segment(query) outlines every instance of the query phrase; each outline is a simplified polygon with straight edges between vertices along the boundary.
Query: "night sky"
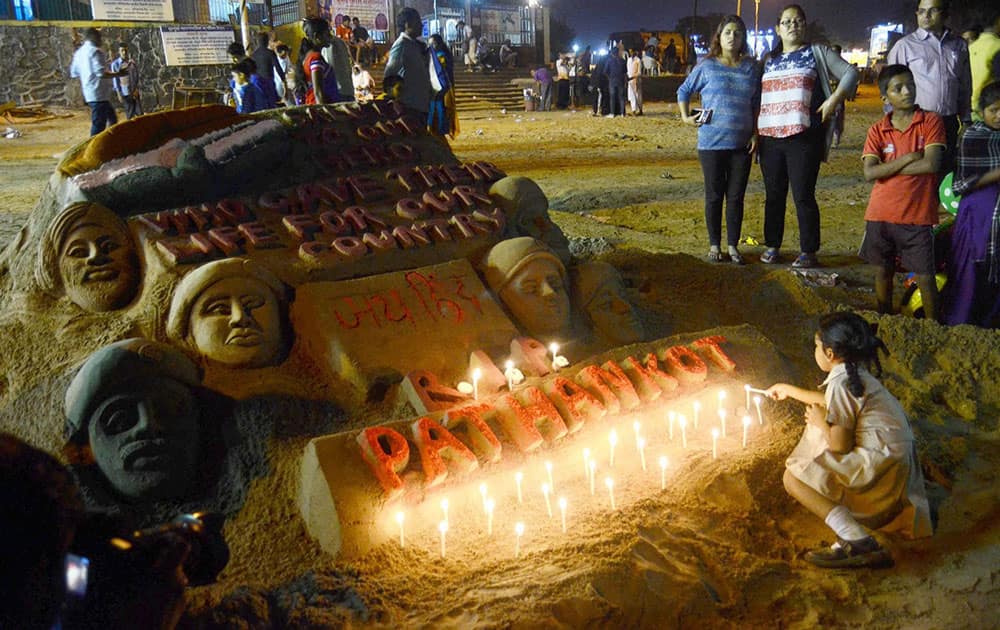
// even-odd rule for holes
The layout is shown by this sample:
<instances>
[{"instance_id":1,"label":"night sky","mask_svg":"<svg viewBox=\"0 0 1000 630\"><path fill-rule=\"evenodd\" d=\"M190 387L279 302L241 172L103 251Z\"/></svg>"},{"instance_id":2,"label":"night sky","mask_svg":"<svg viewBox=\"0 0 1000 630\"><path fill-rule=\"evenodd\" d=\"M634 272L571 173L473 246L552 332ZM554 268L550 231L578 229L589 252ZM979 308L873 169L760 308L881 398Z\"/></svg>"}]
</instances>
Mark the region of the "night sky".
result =
<instances>
[{"instance_id":1,"label":"night sky","mask_svg":"<svg viewBox=\"0 0 1000 630\"><path fill-rule=\"evenodd\" d=\"M639 30L647 26L655 29L672 30L678 19L693 13L694 0L555 0L553 12L567 21L575 30L580 44L600 45L613 31ZM881 0L799 0L811 21L817 21L826 27L828 33L842 41L860 43L867 40L867 27L893 19L897 21L903 20L904 2ZM736 12L736 0L698 0L698 14ZM762 0L760 4L760 24L769 26L775 23L778 9L792 0ZM749 28L753 28L754 0L743 0L742 16Z\"/></svg>"}]
</instances>

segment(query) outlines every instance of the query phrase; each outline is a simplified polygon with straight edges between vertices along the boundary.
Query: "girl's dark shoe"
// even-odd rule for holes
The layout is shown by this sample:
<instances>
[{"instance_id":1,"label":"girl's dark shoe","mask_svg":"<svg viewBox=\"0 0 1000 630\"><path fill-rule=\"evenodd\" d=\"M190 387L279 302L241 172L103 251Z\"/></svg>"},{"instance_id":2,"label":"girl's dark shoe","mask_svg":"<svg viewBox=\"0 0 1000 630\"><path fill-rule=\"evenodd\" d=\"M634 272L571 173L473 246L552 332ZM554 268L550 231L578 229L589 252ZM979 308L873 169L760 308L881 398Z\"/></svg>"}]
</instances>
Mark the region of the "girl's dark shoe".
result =
<instances>
[{"instance_id":1,"label":"girl's dark shoe","mask_svg":"<svg viewBox=\"0 0 1000 630\"><path fill-rule=\"evenodd\" d=\"M854 541L848 541L838 538L838 545L809 552L804 556L807 561L817 566L825 568L888 568L894 564L891 554L885 549L872 537L868 537Z\"/></svg>"}]
</instances>

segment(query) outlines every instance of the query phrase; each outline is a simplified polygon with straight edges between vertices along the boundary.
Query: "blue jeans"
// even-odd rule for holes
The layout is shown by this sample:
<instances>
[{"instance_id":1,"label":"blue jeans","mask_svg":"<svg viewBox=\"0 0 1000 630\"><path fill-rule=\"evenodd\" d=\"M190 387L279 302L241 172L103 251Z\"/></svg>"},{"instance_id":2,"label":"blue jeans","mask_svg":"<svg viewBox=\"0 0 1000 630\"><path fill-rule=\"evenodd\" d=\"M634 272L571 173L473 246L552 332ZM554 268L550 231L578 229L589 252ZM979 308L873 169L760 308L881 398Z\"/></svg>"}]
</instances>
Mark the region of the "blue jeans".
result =
<instances>
[{"instance_id":1,"label":"blue jeans","mask_svg":"<svg viewBox=\"0 0 1000 630\"><path fill-rule=\"evenodd\" d=\"M97 135L107 127L117 123L117 119L114 108L109 101L87 102L91 109L91 136Z\"/></svg>"}]
</instances>

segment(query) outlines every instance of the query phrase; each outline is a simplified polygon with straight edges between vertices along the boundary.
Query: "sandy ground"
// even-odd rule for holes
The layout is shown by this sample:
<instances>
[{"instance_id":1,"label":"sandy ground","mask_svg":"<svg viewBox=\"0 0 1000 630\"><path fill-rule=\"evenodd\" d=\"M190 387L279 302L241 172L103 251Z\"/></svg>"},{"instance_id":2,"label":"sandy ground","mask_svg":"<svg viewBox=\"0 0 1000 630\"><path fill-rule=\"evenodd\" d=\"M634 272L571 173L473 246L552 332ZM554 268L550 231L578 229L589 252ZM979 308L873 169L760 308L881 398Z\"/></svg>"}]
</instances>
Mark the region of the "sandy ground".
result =
<instances>
[{"instance_id":1,"label":"sandy ground","mask_svg":"<svg viewBox=\"0 0 1000 630\"><path fill-rule=\"evenodd\" d=\"M801 406L767 404L765 426L755 427L748 451L731 435L719 460L711 460L705 433L694 434L689 452L666 440L662 429L648 428L657 449L671 456L667 491L660 492L658 470L642 473L633 454L620 473L617 510L611 511L601 495L590 497L579 465L579 441L551 454L571 508L567 536L533 489L520 507L510 491L500 491L495 537L487 539L473 488L453 488L454 523L445 560L432 524L414 523L405 549L389 542L359 560L335 562L306 537L293 500L303 437L274 443L271 475L254 483L245 509L226 527L234 558L216 586L191 591L188 625L206 627L753 627L1000 628L1000 506L998 420L1000 409L1000 334L967 327L949 328L892 315L877 319L890 351L884 380L911 414L937 525L934 538L911 542L884 536L897 561L895 569L829 573L802 562L801 553L831 539L828 529L787 498L781 486L782 463L801 432ZM488 159L509 173L534 177L549 196L554 217L580 251L596 253L620 268L652 338L720 331L734 341L742 378L760 385L780 378L811 386L823 378L811 360L816 317L837 307L872 308L871 277L854 256L861 237L868 188L861 179L859 157L865 130L878 116L879 104L869 85L858 101L848 105L847 137L820 174L824 268L813 278L800 278L785 266L767 267L755 261L760 246L743 246L753 262L743 267L702 262L707 249L694 130L681 124L672 105L648 104L644 117L608 120L577 112L502 114L462 120L462 134L453 146L460 159ZM90 121L84 111L69 118L21 128L24 137L0 142L0 241L10 237L33 205L60 153L85 135ZM763 188L756 168L748 192L743 238L761 239ZM524 535L521 557L514 558L513 520L540 524ZM796 251L797 233L791 211L786 236L788 261ZM816 286L835 274L836 286ZM537 460L526 473L539 476Z\"/></svg>"}]
</instances>

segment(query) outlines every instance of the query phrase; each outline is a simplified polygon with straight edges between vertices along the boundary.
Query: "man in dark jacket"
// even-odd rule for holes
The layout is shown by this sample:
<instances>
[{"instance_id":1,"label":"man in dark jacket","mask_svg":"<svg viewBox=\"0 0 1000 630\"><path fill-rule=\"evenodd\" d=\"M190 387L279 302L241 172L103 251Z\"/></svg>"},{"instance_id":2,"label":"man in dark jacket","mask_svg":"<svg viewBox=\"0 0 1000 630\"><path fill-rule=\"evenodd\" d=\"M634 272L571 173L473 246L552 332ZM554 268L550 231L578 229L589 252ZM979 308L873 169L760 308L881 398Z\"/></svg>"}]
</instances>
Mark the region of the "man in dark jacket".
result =
<instances>
[{"instance_id":1,"label":"man in dark jacket","mask_svg":"<svg viewBox=\"0 0 1000 630\"><path fill-rule=\"evenodd\" d=\"M607 116L612 117L625 114L625 98L627 82L627 63L624 57L622 47L619 45L610 51L606 66L609 88L610 112Z\"/></svg>"},{"instance_id":2,"label":"man in dark jacket","mask_svg":"<svg viewBox=\"0 0 1000 630\"><path fill-rule=\"evenodd\" d=\"M274 101L269 107L275 107L280 102L278 98L275 74L283 85L286 79L285 74L275 52L269 48L270 39L268 33L260 32L257 36L257 44L256 48L250 57L256 65L256 73L260 78L270 89L264 91L267 98Z\"/></svg>"}]
</instances>

